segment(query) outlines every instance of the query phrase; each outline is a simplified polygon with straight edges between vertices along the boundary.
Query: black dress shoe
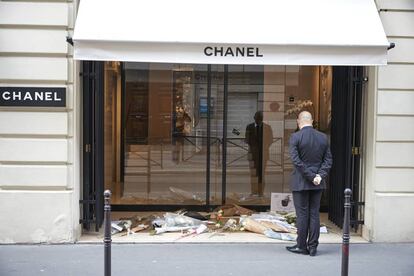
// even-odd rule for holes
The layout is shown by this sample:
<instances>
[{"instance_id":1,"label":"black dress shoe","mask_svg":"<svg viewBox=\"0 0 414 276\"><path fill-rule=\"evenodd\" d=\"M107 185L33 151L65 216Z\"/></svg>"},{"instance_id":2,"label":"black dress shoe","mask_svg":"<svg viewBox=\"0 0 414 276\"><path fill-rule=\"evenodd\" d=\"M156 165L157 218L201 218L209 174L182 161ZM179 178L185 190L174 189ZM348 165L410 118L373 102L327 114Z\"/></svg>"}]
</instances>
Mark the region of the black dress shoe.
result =
<instances>
[{"instance_id":1,"label":"black dress shoe","mask_svg":"<svg viewBox=\"0 0 414 276\"><path fill-rule=\"evenodd\" d=\"M309 254L309 251L306 249L302 249L296 246L290 246L285 248L287 249L287 250L293 253L307 255Z\"/></svg>"},{"instance_id":2,"label":"black dress shoe","mask_svg":"<svg viewBox=\"0 0 414 276\"><path fill-rule=\"evenodd\" d=\"M316 256L317 252L317 249L315 248L309 248L309 255L312 256Z\"/></svg>"},{"instance_id":3,"label":"black dress shoe","mask_svg":"<svg viewBox=\"0 0 414 276\"><path fill-rule=\"evenodd\" d=\"M292 246L288 246L285 248L289 250L290 249L296 248L299 246L296 244Z\"/></svg>"}]
</instances>

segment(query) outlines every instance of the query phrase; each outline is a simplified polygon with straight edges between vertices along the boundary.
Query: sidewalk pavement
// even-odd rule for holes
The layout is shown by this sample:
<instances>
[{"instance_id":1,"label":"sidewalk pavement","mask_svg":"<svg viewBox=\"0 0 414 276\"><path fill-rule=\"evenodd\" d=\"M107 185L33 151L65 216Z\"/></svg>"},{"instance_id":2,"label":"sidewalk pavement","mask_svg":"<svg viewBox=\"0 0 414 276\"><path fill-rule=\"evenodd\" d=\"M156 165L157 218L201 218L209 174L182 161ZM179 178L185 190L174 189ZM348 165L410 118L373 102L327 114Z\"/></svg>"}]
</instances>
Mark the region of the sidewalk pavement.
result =
<instances>
[{"instance_id":1,"label":"sidewalk pavement","mask_svg":"<svg viewBox=\"0 0 414 276\"><path fill-rule=\"evenodd\" d=\"M302 275L306 276L319 275L340 275L341 269L341 244L323 244L319 246L318 256L314 257L293 254L285 250L286 244L255 244L249 243L223 244L219 243L201 244L112 244L112 275L219 275ZM66 244L64 245L6 245L0 246L0 276L14 275L103 275L103 244ZM414 243L394 244L372 243L367 244L350 244L350 275L378 276L407 275L414 276Z\"/></svg>"}]
</instances>

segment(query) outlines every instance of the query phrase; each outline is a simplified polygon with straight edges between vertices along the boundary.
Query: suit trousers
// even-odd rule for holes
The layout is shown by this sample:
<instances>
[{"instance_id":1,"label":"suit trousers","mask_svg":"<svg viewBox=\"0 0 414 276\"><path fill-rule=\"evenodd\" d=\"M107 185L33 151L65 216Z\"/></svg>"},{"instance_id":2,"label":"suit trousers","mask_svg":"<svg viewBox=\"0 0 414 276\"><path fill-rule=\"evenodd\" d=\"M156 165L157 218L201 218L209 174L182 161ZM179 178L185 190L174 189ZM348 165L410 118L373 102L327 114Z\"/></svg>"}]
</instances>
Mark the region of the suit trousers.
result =
<instances>
[{"instance_id":1,"label":"suit trousers","mask_svg":"<svg viewBox=\"0 0 414 276\"><path fill-rule=\"evenodd\" d=\"M296 224L297 230L297 243L298 247L302 249L313 248L317 248L320 232L320 216L319 211L322 192L324 190L318 189L320 190L312 190L294 191L292 192L297 218Z\"/></svg>"}]
</instances>

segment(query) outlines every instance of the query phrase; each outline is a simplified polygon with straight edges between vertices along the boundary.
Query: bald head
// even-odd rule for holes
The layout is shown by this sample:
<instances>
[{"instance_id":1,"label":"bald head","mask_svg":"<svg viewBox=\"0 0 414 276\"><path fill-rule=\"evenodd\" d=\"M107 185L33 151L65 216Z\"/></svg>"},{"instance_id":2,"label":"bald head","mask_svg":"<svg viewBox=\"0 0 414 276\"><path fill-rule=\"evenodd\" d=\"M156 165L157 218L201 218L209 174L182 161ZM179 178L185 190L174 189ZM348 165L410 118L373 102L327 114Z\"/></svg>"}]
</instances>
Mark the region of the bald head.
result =
<instances>
[{"instance_id":1,"label":"bald head","mask_svg":"<svg viewBox=\"0 0 414 276\"><path fill-rule=\"evenodd\" d=\"M307 111L302 111L299 115L297 121L299 128L301 128L308 125L312 125L313 121L311 113Z\"/></svg>"}]
</instances>

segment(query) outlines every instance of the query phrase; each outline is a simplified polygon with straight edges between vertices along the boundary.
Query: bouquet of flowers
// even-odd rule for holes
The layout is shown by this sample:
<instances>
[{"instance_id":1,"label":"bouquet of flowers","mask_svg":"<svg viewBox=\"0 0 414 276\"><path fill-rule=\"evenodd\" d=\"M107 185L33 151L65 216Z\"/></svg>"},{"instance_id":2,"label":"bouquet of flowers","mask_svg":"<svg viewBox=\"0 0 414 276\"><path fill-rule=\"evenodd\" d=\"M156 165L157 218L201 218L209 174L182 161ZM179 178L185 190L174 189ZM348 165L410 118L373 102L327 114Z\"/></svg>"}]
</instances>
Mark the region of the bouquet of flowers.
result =
<instances>
[{"instance_id":1,"label":"bouquet of flowers","mask_svg":"<svg viewBox=\"0 0 414 276\"><path fill-rule=\"evenodd\" d=\"M308 107L312 107L312 109L314 108L313 104L311 100L298 100L296 104L291 108L286 111L285 114L288 115L295 114L296 116L297 117L301 111ZM313 111L315 110L311 110ZM311 112L313 113L315 112Z\"/></svg>"},{"instance_id":2,"label":"bouquet of flowers","mask_svg":"<svg viewBox=\"0 0 414 276\"><path fill-rule=\"evenodd\" d=\"M314 117L315 113L313 102L310 100L298 100L296 104L292 107L290 109L286 110L285 115L290 115L295 114L296 117L299 117L298 116L301 111L308 110ZM314 119L313 123L313 127L315 128L318 128L318 121L317 123Z\"/></svg>"}]
</instances>

